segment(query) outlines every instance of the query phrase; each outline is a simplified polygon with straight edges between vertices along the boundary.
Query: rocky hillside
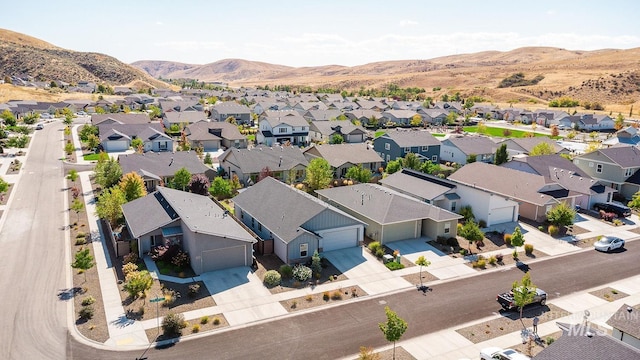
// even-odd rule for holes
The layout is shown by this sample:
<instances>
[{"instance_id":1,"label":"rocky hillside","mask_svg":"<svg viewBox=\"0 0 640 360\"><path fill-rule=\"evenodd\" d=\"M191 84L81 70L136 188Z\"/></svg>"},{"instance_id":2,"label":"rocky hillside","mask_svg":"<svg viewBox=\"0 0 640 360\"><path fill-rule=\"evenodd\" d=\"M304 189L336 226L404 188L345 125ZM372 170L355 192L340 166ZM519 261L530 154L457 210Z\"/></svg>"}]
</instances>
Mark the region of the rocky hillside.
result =
<instances>
[{"instance_id":1,"label":"rocky hillside","mask_svg":"<svg viewBox=\"0 0 640 360\"><path fill-rule=\"evenodd\" d=\"M0 76L15 76L29 75L38 81L44 81L59 80L73 84L83 80L114 85L123 85L136 84L140 86L167 87L167 85L155 79L138 69L107 55L95 53L78 52L57 47L46 42L21 34L0 28Z\"/></svg>"},{"instance_id":2,"label":"rocky hillside","mask_svg":"<svg viewBox=\"0 0 640 360\"><path fill-rule=\"evenodd\" d=\"M248 79L273 78L286 71L292 69L291 67L260 62L237 59L225 59L213 63L202 65L195 65L166 61L138 61L130 64L145 71L156 78L171 79L196 79L204 81L212 81L231 82Z\"/></svg>"}]
</instances>

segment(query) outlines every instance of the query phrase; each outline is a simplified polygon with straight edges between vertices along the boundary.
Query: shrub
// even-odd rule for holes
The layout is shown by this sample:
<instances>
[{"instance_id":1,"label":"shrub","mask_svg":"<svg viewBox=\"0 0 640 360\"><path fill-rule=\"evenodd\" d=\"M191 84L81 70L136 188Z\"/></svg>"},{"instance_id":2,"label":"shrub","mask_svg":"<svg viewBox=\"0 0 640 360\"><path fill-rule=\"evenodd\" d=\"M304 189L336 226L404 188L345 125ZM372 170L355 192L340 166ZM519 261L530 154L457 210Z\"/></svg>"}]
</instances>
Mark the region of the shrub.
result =
<instances>
[{"instance_id":1,"label":"shrub","mask_svg":"<svg viewBox=\"0 0 640 360\"><path fill-rule=\"evenodd\" d=\"M171 259L171 263L176 266L180 268L185 267L189 265L190 261L189 257L187 253L181 250L179 250Z\"/></svg>"},{"instance_id":2,"label":"shrub","mask_svg":"<svg viewBox=\"0 0 640 360\"><path fill-rule=\"evenodd\" d=\"M138 265L134 263L130 262L131 263L125 263L122 268L123 273L125 277L125 279L128 274L138 270Z\"/></svg>"},{"instance_id":3,"label":"shrub","mask_svg":"<svg viewBox=\"0 0 640 360\"><path fill-rule=\"evenodd\" d=\"M329 291L325 291L323 294L323 300L328 301L330 299L330 295Z\"/></svg>"},{"instance_id":4,"label":"shrub","mask_svg":"<svg viewBox=\"0 0 640 360\"><path fill-rule=\"evenodd\" d=\"M515 248L512 254L513 259L518 259L518 254L516 249Z\"/></svg>"},{"instance_id":5,"label":"shrub","mask_svg":"<svg viewBox=\"0 0 640 360\"><path fill-rule=\"evenodd\" d=\"M551 345L555 340L554 338L549 336L550 337L547 337L545 341L547 345Z\"/></svg>"},{"instance_id":6,"label":"shrub","mask_svg":"<svg viewBox=\"0 0 640 360\"><path fill-rule=\"evenodd\" d=\"M94 315L95 310L94 309L92 305L87 305L89 306L84 306L80 309L79 314L80 318L83 319L87 320L92 318Z\"/></svg>"},{"instance_id":7,"label":"shrub","mask_svg":"<svg viewBox=\"0 0 640 360\"><path fill-rule=\"evenodd\" d=\"M548 230L549 235L554 236L556 236L558 234L559 230L557 226L553 225L549 225Z\"/></svg>"},{"instance_id":8,"label":"shrub","mask_svg":"<svg viewBox=\"0 0 640 360\"><path fill-rule=\"evenodd\" d=\"M208 323L209 322L209 318L208 316L204 316L200 318L200 323L203 324L203 325Z\"/></svg>"},{"instance_id":9,"label":"shrub","mask_svg":"<svg viewBox=\"0 0 640 360\"><path fill-rule=\"evenodd\" d=\"M263 281L267 286L271 287L279 285L281 282L281 277L280 273L275 270L270 270L265 273Z\"/></svg>"},{"instance_id":10,"label":"shrub","mask_svg":"<svg viewBox=\"0 0 640 360\"><path fill-rule=\"evenodd\" d=\"M194 333L198 333L200 330L200 324L194 324L192 328L192 332Z\"/></svg>"},{"instance_id":11,"label":"shrub","mask_svg":"<svg viewBox=\"0 0 640 360\"><path fill-rule=\"evenodd\" d=\"M283 278L291 278L293 273L293 269L290 265L286 264L282 265L281 265L279 269L279 272Z\"/></svg>"},{"instance_id":12,"label":"shrub","mask_svg":"<svg viewBox=\"0 0 640 360\"><path fill-rule=\"evenodd\" d=\"M375 253L375 256L378 258L382 258L385 254L385 250L382 248L378 248Z\"/></svg>"},{"instance_id":13,"label":"shrub","mask_svg":"<svg viewBox=\"0 0 640 360\"><path fill-rule=\"evenodd\" d=\"M78 235L77 233L76 238L85 238L86 236L87 235L83 232L78 232Z\"/></svg>"},{"instance_id":14,"label":"shrub","mask_svg":"<svg viewBox=\"0 0 640 360\"><path fill-rule=\"evenodd\" d=\"M172 305L180 296L180 293L172 289L168 289L166 288L162 290L164 297L164 299L163 306L168 307Z\"/></svg>"},{"instance_id":15,"label":"shrub","mask_svg":"<svg viewBox=\"0 0 640 360\"><path fill-rule=\"evenodd\" d=\"M334 300L341 300L342 298L342 292L338 290L335 290L331 295L331 299Z\"/></svg>"},{"instance_id":16,"label":"shrub","mask_svg":"<svg viewBox=\"0 0 640 360\"><path fill-rule=\"evenodd\" d=\"M302 281L300 282L306 281L312 277L312 272L311 268L308 267L303 265L296 265L293 269L293 273L292 275L295 280Z\"/></svg>"},{"instance_id":17,"label":"shrub","mask_svg":"<svg viewBox=\"0 0 640 360\"><path fill-rule=\"evenodd\" d=\"M534 249L534 245L530 244L525 244L524 247L525 252L527 255L531 255L533 253Z\"/></svg>"},{"instance_id":18,"label":"shrub","mask_svg":"<svg viewBox=\"0 0 640 360\"><path fill-rule=\"evenodd\" d=\"M485 220L479 220L478 222L478 226L481 228L486 228L487 224Z\"/></svg>"},{"instance_id":19,"label":"shrub","mask_svg":"<svg viewBox=\"0 0 640 360\"><path fill-rule=\"evenodd\" d=\"M219 325L221 321L220 320L218 317L215 317L213 320L213 325Z\"/></svg>"},{"instance_id":20,"label":"shrub","mask_svg":"<svg viewBox=\"0 0 640 360\"><path fill-rule=\"evenodd\" d=\"M404 265L400 263L398 263L394 261L390 261L385 264L386 267L391 270L396 270L403 269L404 267Z\"/></svg>"},{"instance_id":21,"label":"shrub","mask_svg":"<svg viewBox=\"0 0 640 360\"><path fill-rule=\"evenodd\" d=\"M188 288L188 293L190 297L194 297L198 294L200 289L200 285L198 284L190 284Z\"/></svg>"},{"instance_id":22,"label":"shrub","mask_svg":"<svg viewBox=\"0 0 640 360\"><path fill-rule=\"evenodd\" d=\"M503 261L503 255L501 254L496 254L495 256L496 260L498 263L502 263Z\"/></svg>"},{"instance_id":23,"label":"shrub","mask_svg":"<svg viewBox=\"0 0 640 360\"><path fill-rule=\"evenodd\" d=\"M185 322L184 317L180 312L178 314L170 312L163 318L162 325L163 333L167 336L177 335L181 335L181 331L187 326Z\"/></svg>"},{"instance_id":24,"label":"shrub","mask_svg":"<svg viewBox=\"0 0 640 360\"><path fill-rule=\"evenodd\" d=\"M449 237L447 240L447 245L453 247L459 247L459 243L456 237Z\"/></svg>"},{"instance_id":25,"label":"shrub","mask_svg":"<svg viewBox=\"0 0 640 360\"><path fill-rule=\"evenodd\" d=\"M512 234L504 234L503 239L505 243L505 245L510 246L511 246L511 242Z\"/></svg>"},{"instance_id":26,"label":"shrub","mask_svg":"<svg viewBox=\"0 0 640 360\"><path fill-rule=\"evenodd\" d=\"M89 297L84 298L81 303L82 306L86 306L94 304L96 300L91 296L87 296Z\"/></svg>"},{"instance_id":27,"label":"shrub","mask_svg":"<svg viewBox=\"0 0 640 360\"><path fill-rule=\"evenodd\" d=\"M138 254L135 252L130 252L130 253L124 256L123 258L123 262L124 264L131 263L137 263L139 259Z\"/></svg>"},{"instance_id":28,"label":"shrub","mask_svg":"<svg viewBox=\"0 0 640 360\"><path fill-rule=\"evenodd\" d=\"M488 260L488 263L492 265L495 265L497 262L497 257L495 256L490 256Z\"/></svg>"},{"instance_id":29,"label":"shrub","mask_svg":"<svg viewBox=\"0 0 640 360\"><path fill-rule=\"evenodd\" d=\"M623 224L621 220L616 218L613 220L613 224L616 226L621 226Z\"/></svg>"},{"instance_id":30,"label":"shrub","mask_svg":"<svg viewBox=\"0 0 640 360\"><path fill-rule=\"evenodd\" d=\"M139 308L138 312L140 316L143 316L145 312L145 308L144 305L141 305Z\"/></svg>"},{"instance_id":31,"label":"shrub","mask_svg":"<svg viewBox=\"0 0 640 360\"><path fill-rule=\"evenodd\" d=\"M83 237L79 237L81 238L76 238L75 243L75 245L82 245L86 244L86 239Z\"/></svg>"},{"instance_id":32,"label":"shrub","mask_svg":"<svg viewBox=\"0 0 640 360\"><path fill-rule=\"evenodd\" d=\"M544 226L540 225L538 226L538 230L544 232Z\"/></svg>"},{"instance_id":33,"label":"shrub","mask_svg":"<svg viewBox=\"0 0 640 360\"><path fill-rule=\"evenodd\" d=\"M305 299L308 302L312 302L313 300L313 295L310 294L306 296Z\"/></svg>"},{"instance_id":34,"label":"shrub","mask_svg":"<svg viewBox=\"0 0 640 360\"><path fill-rule=\"evenodd\" d=\"M463 249L460 249L459 253L464 256L468 255L467 254L467 249L461 248Z\"/></svg>"},{"instance_id":35,"label":"shrub","mask_svg":"<svg viewBox=\"0 0 640 360\"><path fill-rule=\"evenodd\" d=\"M297 308L297 301L295 300L293 300L291 306L292 310L293 309Z\"/></svg>"},{"instance_id":36,"label":"shrub","mask_svg":"<svg viewBox=\"0 0 640 360\"><path fill-rule=\"evenodd\" d=\"M441 245L447 245L447 238L443 236L437 236L436 240L436 244L437 243Z\"/></svg>"},{"instance_id":37,"label":"shrub","mask_svg":"<svg viewBox=\"0 0 640 360\"><path fill-rule=\"evenodd\" d=\"M485 268L486 266L486 260L481 258L480 258L471 265L475 268Z\"/></svg>"},{"instance_id":38,"label":"shrub","mask_svg":"<svg viewBox=\"0 0 640 360\"><path fill-rule=\"evenodd\" d=\"M371 242L368 246L368 249L374 254L378 253L377 252L381 247L381 246L380 242L376 241L373 241L375 242Z\"/></svg>"}]
</instances>

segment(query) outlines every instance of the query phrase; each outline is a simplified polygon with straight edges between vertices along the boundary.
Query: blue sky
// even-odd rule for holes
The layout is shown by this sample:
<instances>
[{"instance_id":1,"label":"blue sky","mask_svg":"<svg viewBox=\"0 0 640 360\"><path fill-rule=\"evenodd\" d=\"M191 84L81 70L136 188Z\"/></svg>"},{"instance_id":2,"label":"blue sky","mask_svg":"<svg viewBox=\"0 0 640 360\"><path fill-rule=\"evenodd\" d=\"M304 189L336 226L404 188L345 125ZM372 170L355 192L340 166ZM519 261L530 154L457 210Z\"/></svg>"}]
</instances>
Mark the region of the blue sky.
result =
<instances>
[{"instance_id":1,"label":"blue sky","mask_svg":"<svg viewBox=\"0 0 640 360\"><path fill-rule=\"evenodd\" d=\"M7 12L0 22L0 27L23 33L72 50L106 53L128 63L138 60L164 60L198 64L205 64L228 58L236 58L298 67L336 64L350 66L389 60L427 59L442 56L491 50L506 51L526 46L553 46L571 50L624 49L640 47L640 4L637 0L529 1L444 1L414 0L391 1L363 0L321 1L293 0L246 0L222 1L178 0L40 1L11 1L11 17Z\"/></svg>"}]
</instances>

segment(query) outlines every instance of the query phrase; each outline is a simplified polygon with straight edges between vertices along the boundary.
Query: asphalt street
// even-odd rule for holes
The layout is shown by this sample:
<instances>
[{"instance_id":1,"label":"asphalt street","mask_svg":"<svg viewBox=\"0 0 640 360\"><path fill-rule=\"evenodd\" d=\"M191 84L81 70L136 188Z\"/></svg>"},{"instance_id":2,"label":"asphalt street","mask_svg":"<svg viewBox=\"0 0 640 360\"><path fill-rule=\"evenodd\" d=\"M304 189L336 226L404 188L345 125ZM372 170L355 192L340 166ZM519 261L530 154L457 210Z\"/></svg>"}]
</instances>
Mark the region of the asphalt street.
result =
<instances>
[{"instance_id":1,"label":"asphalt street","mask_svg":"<svg viewBox=\"0 0 640 360\"><path fill-rule=\"evenodd\" d=\"M159 349L152 349L144 355L149 359L334 359L356 354L360 346L382 347L388 344L378 328L378 323L385 321L384 306L388 306L408 322L409 327L402 340L448 328L492 315L501 309L495 299L498 293L509 289L513 281L521 279L523 272L515 267L504 271L490 272L480 275L434 285L433 290L425 295L414 289L329 308L220 332L209 336L187 340ZM550 299L599 286L640 273L640 265L637 254L640 249L640 241L627 243L627 249L622 252L608 254L590 251L529 263L533 283L548 292ZM79 343L70 337L68 345L71 359L134 359L142 355L142 351L126 352L112 352L94 349Z\"/></svg>"}]
</instances>

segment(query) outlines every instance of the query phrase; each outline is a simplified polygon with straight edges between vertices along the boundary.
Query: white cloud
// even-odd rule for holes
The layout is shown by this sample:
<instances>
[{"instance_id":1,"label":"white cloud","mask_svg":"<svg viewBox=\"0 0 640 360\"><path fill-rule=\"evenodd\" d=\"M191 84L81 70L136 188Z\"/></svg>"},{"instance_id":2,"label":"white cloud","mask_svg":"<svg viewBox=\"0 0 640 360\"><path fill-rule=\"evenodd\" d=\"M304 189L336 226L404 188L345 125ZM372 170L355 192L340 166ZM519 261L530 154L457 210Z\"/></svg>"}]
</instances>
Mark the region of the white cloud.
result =
<instances>
[{"instance_id":1,"label":"white cloud","mask_svg":"<svg viewBox=\"0 0 640 360\"><path fill-rule=\"evenodd\" d=\"M158 25L163 25L165 24L161 21L156 21L155 24Z\"/></svg>"},{"instance_id":2,"label":"white cloud","mask_svg":"<svg viewBox=\"0 0 640 360\"><path fill-rule=\"evenodd\" d=\"M549 16L555 16L557 13L558 12L554 9L550 9L546 11L546 15Z\"/></svg>"},{"instance_id":3,"label":"white cloud","mask_svg":"<svg viewBox=\"0 0 640 360\"><path fill-rule=\"evenodd\" d=\"M409 20L403 20L398 24L402 27L406 27L415 26L419 24L417 21Z\"/></svg>"}]
</instances>

